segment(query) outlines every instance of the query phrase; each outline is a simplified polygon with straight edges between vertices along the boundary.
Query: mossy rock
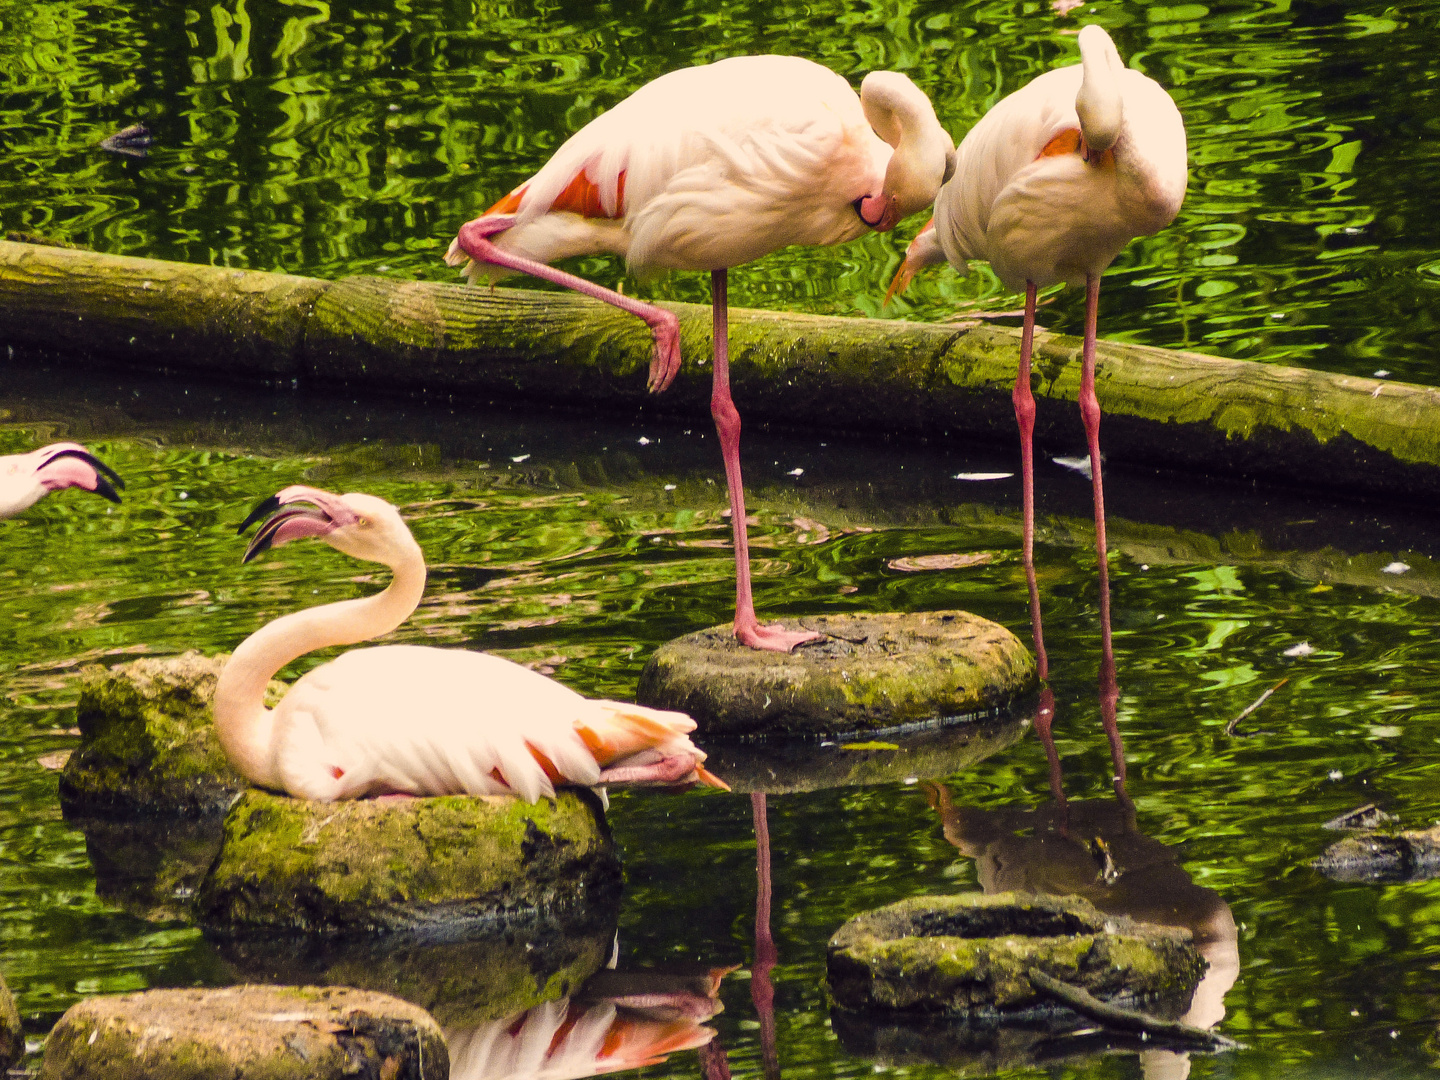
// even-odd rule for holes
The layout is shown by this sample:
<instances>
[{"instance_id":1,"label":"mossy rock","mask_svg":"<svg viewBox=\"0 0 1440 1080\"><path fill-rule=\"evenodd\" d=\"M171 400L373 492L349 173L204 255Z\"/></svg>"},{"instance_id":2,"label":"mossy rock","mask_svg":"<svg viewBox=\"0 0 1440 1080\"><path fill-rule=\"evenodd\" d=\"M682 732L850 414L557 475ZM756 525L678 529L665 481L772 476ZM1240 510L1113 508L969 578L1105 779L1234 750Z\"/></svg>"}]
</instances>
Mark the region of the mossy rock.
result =
<instances>
[{"instance_id":1,"label":"mossy rock","mask_svg":"<svg viewBox=\"0 0 1440 1080\"><path fill-rule=\"evenodd\" d=\"M578 918L611 904L620 887L620 863L597 798L590 792L561 791L555 799L529 804L511 796L360 800L332 803L311 802L249 789L227 815L221 850L195 901L199 922L224 936L287 931L316 934L368 931L485 929L509 919L541 917Z\"/></svg>"},{"instance_id":2,"label":"mossy rock","mask_svg":"<svg viewBox=\"0 0 1440 1080\"><path fill-rule=\"evenodd\" d=\"M1207 965L1185 931L1108 917L1080 897L1057 897L1012 893L916 897L858 916L841 927L828 944L828 986L838 1008L859 1011L877 1010L970 1017L1027 1017L1057 1011L1053 1001L1032 985L1026 973L1033 968L1117 1004L1149 1003L1155 1012L1177 1014L1186 1006Z\"/></svg>"},{"instance_id":3,"label":"mossy rock","mask_svg":"<svg viewBox=\"0 0 1440 1080\"><path fill-rule=\"evenodd\" d=\"M193 650L180 656L145 658L111 668L93 666L83 670L77 717L82 744L67 762L60 779L60 794L67 813L139 815L222 814L247 783L230 765L214 732L212 706L216 682L228 656L205 657ZM272 682L266 703L273 704L285 691L284 683Z\"/></svg>"},{"instance_id":4,"label":"mossy rock","mask_svg":"<svg viewBox=\"0 0 1440 1080\"><path fill-rule=\"evenodd\" d=\"M449 1075L448 1050L438 1025L423 1009L394 997L346 988L236 986L218 989L175 989L87 999L69 1008L47 1039L40 1080L338 1080L445 1080Z\"/></svg>"},{"instance_id":5,"label":"mossy rock","mask_svg":"<svg viewBox=\"0 0 1440 1080\"><path fill-rule=\"evenodd\" d=\"M222 819L214 814L195 818L71 818L68 823L84 832L87 853L95 872L97 897L135 916L150 921L183 921L192 919L192 899L219 851L223 834Z\"/></svg>"},{"instance_id":6,"label":"mossy rock","mask_svg":"<svg viewBox=\"0 0 1440 1080\"><path fill-rule=\"evenodd\" d=\"M13 996L1 975L0 978L0 1071L4 1070L24 1053L24 1042L19 1015Z\"/></svg>"},{"instance_id":7,"label":"mossy rock","mask_svg":"<svg viewBox=\"0 0 1440 1080\"><path fill-rule=\"evenodd\" d=\"M1311 865L1326 876L1338 881L1355 882L1397 883L1426 880L1440 876L1440 824L1427 830L1392 832L1370 832L1346 838L1330 846Z\"/></svg>"},{"instance_id":8,"label":"mossy rock","mask_svg":"<svg viewBox=\"0 0 1440 1080\"><path fill-rule=\"evenodd\" d=\"M705 735L828 735L884 730L910 724L988 712L1003 707L1036 684L1036 667L1030 650L1004 627L961 610L923 613L845 614L813 617L785 626L817 630L828 636L786 654L752 649L738 644L729 625L715 626L665 643L652 656L640 676L636 699L646 705L688 712Z\"/></svg>"},{"instance_id":9,"label":"mossy rock","mask_svg":"<svg viewBox=\"0 0 1440 1080\"><path fill-rule=\"evenodd\" d=\"M1020 714L991 719L950 724L916 731L817 742L812 739L731 741L707 744L707 768L725 779L736 792L792 793L840 787L863 786L939 778L955 774L1017 743L1030 728L1034 716Z\"/></svg>"},{"instance_id":10,"label":"mossy rock","mask_svg":"<svg viewBox=\"0 0 1440 1080\"><path fill-rule=\"evenodd\" d=\"M618 893L612 904L588 921L532 919L463 940L431 940L408 933L343 939L234 939L217 943L221 957L239 979L351 986L393 995L425 1008L446 1031L467 1028L571 995L611 958L619 912Z\"/></svg>"}]
</instances>

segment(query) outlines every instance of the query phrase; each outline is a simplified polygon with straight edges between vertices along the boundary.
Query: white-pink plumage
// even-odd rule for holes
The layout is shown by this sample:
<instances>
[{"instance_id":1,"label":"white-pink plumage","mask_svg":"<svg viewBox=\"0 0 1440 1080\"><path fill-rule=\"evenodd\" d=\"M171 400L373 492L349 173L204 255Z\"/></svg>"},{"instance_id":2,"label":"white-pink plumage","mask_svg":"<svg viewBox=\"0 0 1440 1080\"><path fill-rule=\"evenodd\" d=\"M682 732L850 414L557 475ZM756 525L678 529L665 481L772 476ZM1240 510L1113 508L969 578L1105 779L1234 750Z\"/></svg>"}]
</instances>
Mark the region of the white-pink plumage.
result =
<instances>
[{"instance_id":1,"label":"white-pink plumage","mask_svg":"<svg viewBox=\"0 0 1440 1080\"><path fill-rule=\"evenodd\" d=\"M246 559L290 540L313 535L354 558L385 564L393 570L391 585L376 595L303 610L274 620L246 639L226 664L215 691L216 734L231 761L250 782L322 801L378 795L515 794L531 802L554 794L557 783L588 785L631 782L702 782L725 787L702 767L706 756L687 737L696 724L686 715L585 697L542 675L496 656L466 650L397 645L352 650L302 676L272 711L262 701L269 681L287 662L316 649L365 641L394 630L414 611L424 590L425 558L395 508L380 498L356 493L341 496L297 485L262 503L240 528L275 510L247 550Z\"/></svg>"}]
</instances>

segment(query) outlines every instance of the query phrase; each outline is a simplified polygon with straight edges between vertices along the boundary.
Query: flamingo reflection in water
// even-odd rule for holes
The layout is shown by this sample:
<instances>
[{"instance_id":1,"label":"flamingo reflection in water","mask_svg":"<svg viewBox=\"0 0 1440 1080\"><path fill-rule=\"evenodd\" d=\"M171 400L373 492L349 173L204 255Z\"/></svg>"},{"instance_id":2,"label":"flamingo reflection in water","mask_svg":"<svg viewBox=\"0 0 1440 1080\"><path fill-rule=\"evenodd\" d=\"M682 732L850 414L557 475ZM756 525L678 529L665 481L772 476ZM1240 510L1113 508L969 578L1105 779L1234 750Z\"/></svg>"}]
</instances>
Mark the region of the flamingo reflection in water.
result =
<instances>
[{"instance_id":1,"label":"flamingo reflection in water","mask_svg":"<svg viewBox=\"0 0 1440 1080\"><path fill-rule=\"evenodd\" d=\"M445 1033L451 1054L450 1073L452 1080L568 1080L663 1063L671 1053L708 1046L717 1033L703 1023L723 1010L718 998L719 983L734 968L629 972L601 971L577 995L542 1004L509 1016Z\"/></svg>"},{"instance_id":2,"label":"flamingo reflection in water","mask_svg":"<svg viewBox=\"0 0 1440 1080\"><path fill-rule=\"evenodd\" d=\"M1195 884L1177 859L1177 850L1139 832L1135 808L1126 788L1123 746L1116 717L1119 694L1108 616L1103 618L1099 697L1103 723L1110 745L1114 767L1115 800L1070 801L1064 794L1060 761L1053 737L1054 697L1048 687L1043 691L1035 726L1047 756L1053 804L1033 809L983 810L956 804L950 788L929 781L924 785L930 807L939 813L946 839L975 862L980 885L987 894L1009 891L1053 895L1080 895L1105 914L1126 916L1139 921L1190 930L1195 945L1209 966L1181 1021L1198 1027L1211 1028L1225 1016L1224 998L1239 974L1238 932L1230 909L1218 892ZM1188 1055L1157 1050L1141 1053L1146 1080L1181 1080L1190 1073ZM1048 674L1033 560L1027 563L1033 635L1042 679Z\"/></svg>"}]
</instances>

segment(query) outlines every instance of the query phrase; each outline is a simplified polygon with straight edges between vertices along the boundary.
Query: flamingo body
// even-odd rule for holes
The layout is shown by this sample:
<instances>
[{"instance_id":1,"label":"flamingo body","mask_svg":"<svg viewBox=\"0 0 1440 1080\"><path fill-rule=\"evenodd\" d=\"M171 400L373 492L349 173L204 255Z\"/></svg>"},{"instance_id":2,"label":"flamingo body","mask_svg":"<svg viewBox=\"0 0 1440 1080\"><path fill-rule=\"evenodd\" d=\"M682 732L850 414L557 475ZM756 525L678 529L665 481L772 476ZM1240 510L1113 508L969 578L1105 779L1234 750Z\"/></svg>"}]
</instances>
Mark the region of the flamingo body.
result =
<instances>
[{"instance_id":1,"label":"flamingo body","mask_svg":"<svg viewBox=\"0 0 1440 1080\"><path fill-rule=\"evenodd\" d=\"M304 536L318 536L350 556L389 565L395 573L390 585L378 595L304 610L275 620L242 642L223 670L215 694L216 730L225 751L240 772L255 784L322 801L380 795L515 794L531 802L554 795L556 784L592 785L616 782L703 782L725 787L701 767L706 756L687 737L696 724L684 714L585 697L535 672L489 653L400 645L354 649L302 676L273 710L263 706L264 686L285 663L317 648L361 642L393 630L413 612L424 590L424 557L393 505L364 494L340 495L294 486L262 504L241 527L278 508L260 530L245 557Z\"/></svg>"}]
</instances>

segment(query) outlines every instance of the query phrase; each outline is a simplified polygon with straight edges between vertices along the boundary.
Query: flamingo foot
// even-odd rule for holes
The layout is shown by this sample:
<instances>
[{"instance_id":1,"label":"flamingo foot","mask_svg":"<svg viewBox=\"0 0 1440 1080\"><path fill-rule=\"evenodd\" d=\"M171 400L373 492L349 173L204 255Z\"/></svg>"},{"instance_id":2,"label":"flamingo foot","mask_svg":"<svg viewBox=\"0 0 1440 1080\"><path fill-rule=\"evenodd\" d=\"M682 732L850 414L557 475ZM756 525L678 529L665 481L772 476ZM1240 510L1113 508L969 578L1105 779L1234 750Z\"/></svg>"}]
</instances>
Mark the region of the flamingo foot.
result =
<instances>
[{"instance_id":1,"label":"flamingo foot","mask_svg":"<svg viewBox=\"0 0 1440 1080\"><path fill-rule=\"evenodd\" d=\"M647 388L651 393L661 393L671 385L680 369L681 359L679 326L677 317L673 313L657 307L654 321L647 320L651 327L654 343L654 348L649 373Z\"/></svg>"},{"instance_id":2,"label":"flamingo foot","mask_svg":"<svg viewBox=\"0 0 1440 1080\"><path fill-rule=\"evenodd\" d=\"M655 761L642 764L625 765L602 770L598 784L637 784L641 783L660 784L675 784L696 781L696 760L693 754L675 754L662 757Z\"/></svg>"},{"instance_id":3,"label":"flamingo foot","mask_svg":"<svg viewBox=\"0 0 1440 1080\"><path fill-rule=\"evenodd\" d=\"M824 634L813 631L787 631L780 624L765 625L753 620L745 624L737 619L735 625L735 637L744 645L751 648L781 652L790 652L799 645L824 639Z\"/></svg>"}]
</instances>

